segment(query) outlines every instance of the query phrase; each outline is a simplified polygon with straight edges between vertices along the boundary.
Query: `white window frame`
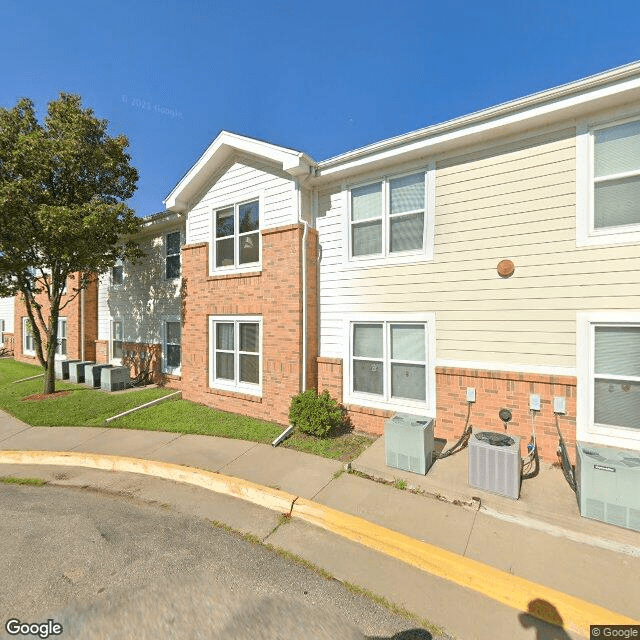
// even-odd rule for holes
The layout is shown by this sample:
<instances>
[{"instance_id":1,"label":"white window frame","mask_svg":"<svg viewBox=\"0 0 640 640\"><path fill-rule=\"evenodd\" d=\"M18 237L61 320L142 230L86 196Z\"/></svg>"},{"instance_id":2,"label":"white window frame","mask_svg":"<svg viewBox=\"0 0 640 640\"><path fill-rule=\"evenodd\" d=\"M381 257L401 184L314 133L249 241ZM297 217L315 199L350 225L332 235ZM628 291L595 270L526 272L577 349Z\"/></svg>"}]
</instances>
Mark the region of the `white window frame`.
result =
<instances>
[{"instance_id":1,"label":"white window frame","mask_svg":"<svg viewBox=\"0 0 640 640\"><path fill-rule=\"evenodd\" d=\"M182 234L180 230L174 230L176 231L171 231L165 234L164 239L165 266L164 273L164 279L167 281L173 281L178 280L181 276L182 271L181 254L182 238ZM179 259L179 275L172 278L167 277L167 270L168 258L176 256L177 255ZM179 234L179 249L177 254L168 254L168 236L173 234Z\"/></svg>"},{"instance_id":2,"label":"white window frame","mask_svg":"<svg viewBox=\"0 0 640 640\"><path fill-rule=\"evenodd\" d=\"M119 287L123 285L125 277L124 269L124 265L122 261L118 260L109 270L109 275L110 283L112 287ZM114 268L118 267L121 269L121 282L116 282L114 279Z\"/></svg>"},{"instance_id":3,"label":"white window frame","mask_svg":"<svg viewBox=\"0 0 640 640\"><path fill-rule=\"evenodd\" d=\"M264 228L264 192L262 191L232 202L226 201L212 207L210 216L211 224L210 231L209 266L209 275L221 275L231 273L239 273L260 271L262 267L262 232ZM258 200L259 214L259 225L257 230L247 233L257 233L259 245L259 260L256 262L239 265L239 247L240 239L238 214L240 206ZM234 265L216 267L217 248L216 235L216 213L229 208L234 208Z\"/></svg>"},{"instance_id":4,"label":"white window frame","mask_svg":"<svg viewBox=\"0 0 640 640\"><path fill-rule=\"evenodd\" d=\"M436 343L436 323L435 312L422 313L369 312L350 315L345 321L343 326L345 348L343 354L343 396L345 404L351 404L366 407L429 415L435 417L436 408L435 365ZM425 344L426 352L426 398L424 402L410 399L392 398L390 394L390 379L389 328L390 324L425 324L426 334ZM386 391L384 396L353 391L353 363L351 355L353 350L353 324L383 324L383 362L385 386Z\"/></svg>"},{"instance_id":5,"label":"white window frame","mask_svg":"<svg viewBox=\"0 0 640 640\"><path fill-rule=\"evenodd\" d=\"M60 360L68 360L68 326L67 317L59 317L58 320L57 342L55 354L55 359ZM58 352L61 346L61 331L62 325L65 325L65 339L67 343L67 353L63 354Z\"/></svg>"},{"instance_id":6,"label":"white window frame","mask_svg":"<svg viewBox=\"0 0 640 640\"><path fill-rule=\"evenodd\" d=\"M163 340L162 345L163 349L162 356L163 354L162 361L163 372L172 375L181 375L181 365L183 352L182 347L182 326L180 316L166 316L162 318L162 326ZM168 336L167 327L167 323L178 323L180 326L180 365L177 367L169 367L167 364L167 347L168 345L167 340Z\"/></svg>"},{"instance_id":7,"label":"white window frame","mask_svg":"<svg viewBox=\"0 0 640 640\"><path fill-rule=\"evenodd\" d=\"M597 312L577 312L577 389L576 440L609 446L636 449L640 446L640 429L634 429L594 424L594 362L595 326L636 326L640 329L640 311L601 311Z\"/></svg>"},{"instance_id":8,"label":"white window frame","mask_svg":"<svg viewBox=\"0 0 640 640\"><path fill-rule=\"evenodd\" d=\"M578 124L576 130L576 154L577 158L576 171L576 217L576 247L582 247L601 246L640 242L640 223L607 228L595 229L594 222L594 187L596 180L594 176L595 144L595 131L622 125L631 122L640 121L640 113L615 116L604 121L590 122L583 121ZM615 176L608 176L606 180L634 175L640 175L640 169Z\"/></svg>"},{"instance_id":9,"label":"white window frame","mask_svg":"<svg viewBox=\"0 0 640 640\"><path fill-rule=\"evenodd\" d=\"M263 365L263 321L262 316L233 316L217 315L208 317L209 328L209 387L213 389L227 390L262 397ZM239 331L237 326L241 323L253 323L259 325L259 385L239 381ZM234 323L234 381L216 378L215 373L215 355L216 351L215 340L215 323Z\"/></svg>"},{"instance_id":10,"label":"white window frame","mask_svg":"<svg viewBox=\"0 0 640 640\"><path fill-rule=\"evenodd\" d=\"M402 264L423 261L432 261L434 257L435 219L435 161L431 161L425 166L415 167L399 173L372 176L368 180L350 184L343 184L343 198L346 215L343 220L344 256L344 262L348 268L363 268L384 265ZM389 185L392 180L413 175L424 172L425 180L425 190L423 240L422 249L399 252L389 252L390 221L393 216L389 213L390 204ZM359 256L353 256L352 251L352 190L377 183L382 183L382 253Z\"/></svg>"},{"instance_id":11,"label":"white window frame","mask_svg":"<svg viewBox=\"0 0 640 640\"><path fill-rule=\"evenodd\" d=\"M27 325L30 321L28 317L22 317L22 352L24 355L35 356L35 340L33 336L28 333L27 329ZM27 348L27 338L30 337L32 344L32 348L30 349Z\"/></svg>"},{"instance_id":12,"label":"white window frame","mask_svg":"<svg viewBox=\"0 0 640 640\"><path fill-rule=\"evenodd\" d=\"M0 347L5 345L4 344L5 323L5 319L0 319Z\"/></svg>"},{"instance_id":13,"label":"white window frame","mask_svg":"<svg viewBox=\"0 0 640 640\"><path fill-rule=\"evenodd\" d=\"M122 317L111 318L110 324L109 349L110 363L120 366L122 363L122 358L118 358L114 357L114 350L113 346L114 340L114 325L119 322L121 326L122 336L122 342L123 358L124 356L124 323Z\"/></svg>"}]
</instances>

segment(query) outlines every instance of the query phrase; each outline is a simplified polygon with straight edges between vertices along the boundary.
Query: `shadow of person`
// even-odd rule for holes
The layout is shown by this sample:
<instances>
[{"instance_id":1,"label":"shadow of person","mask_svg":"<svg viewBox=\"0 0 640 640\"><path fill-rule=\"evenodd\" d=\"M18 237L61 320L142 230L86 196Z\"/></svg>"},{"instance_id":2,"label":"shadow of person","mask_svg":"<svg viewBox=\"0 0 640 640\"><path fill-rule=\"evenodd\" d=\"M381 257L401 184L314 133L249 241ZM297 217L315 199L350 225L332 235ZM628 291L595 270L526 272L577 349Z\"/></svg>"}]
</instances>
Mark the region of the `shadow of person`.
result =
<instances>
[{"instance_id":1,"label":"shadow of person","mask_svg":"<svg viewBox=\"0 0 640 640\"><path fill-rule=\"evenodd\" d=\"M527 612L523 612L518 615L519 621L522 627L526 629L535 628L537 632L536 640L572 640L564 629L564 622L554 605L547 601L542 599L535 599L529 602Z\"/></svg>"}]
</instances>

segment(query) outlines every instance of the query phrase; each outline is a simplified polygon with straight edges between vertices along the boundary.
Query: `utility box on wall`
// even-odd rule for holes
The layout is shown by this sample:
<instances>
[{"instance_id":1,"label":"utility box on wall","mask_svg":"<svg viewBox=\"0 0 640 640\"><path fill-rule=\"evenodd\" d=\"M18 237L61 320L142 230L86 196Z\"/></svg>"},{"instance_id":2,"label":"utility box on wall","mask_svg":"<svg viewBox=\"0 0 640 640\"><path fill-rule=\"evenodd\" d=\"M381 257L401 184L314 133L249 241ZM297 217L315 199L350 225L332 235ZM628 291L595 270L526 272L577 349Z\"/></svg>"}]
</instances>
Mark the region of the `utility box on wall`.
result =
<instances>
[{"instance_id":1,"label":"utility box on wall","mask_svg":"<svg viewBox=\"0 0 640 640\"><path fill-rule=\"evenodd\" d=\"M384 433L385 437L385 456L387 466L425 475L432 464L434 445L434 418L399 413L385 421Z\"/></svg>"}]
</instances>

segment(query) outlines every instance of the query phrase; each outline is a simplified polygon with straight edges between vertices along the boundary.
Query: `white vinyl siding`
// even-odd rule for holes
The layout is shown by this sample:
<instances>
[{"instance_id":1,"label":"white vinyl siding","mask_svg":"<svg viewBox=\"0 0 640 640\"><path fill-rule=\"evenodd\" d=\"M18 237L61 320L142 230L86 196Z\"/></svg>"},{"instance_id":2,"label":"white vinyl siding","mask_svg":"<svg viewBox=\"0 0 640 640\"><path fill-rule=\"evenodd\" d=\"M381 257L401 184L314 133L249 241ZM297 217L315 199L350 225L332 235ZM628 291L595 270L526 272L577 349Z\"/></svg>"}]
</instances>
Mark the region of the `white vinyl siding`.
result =
<instances>
[{"instance_id":1,"label":"white vinyl siding","mask_svg":"<svg viewBox=\"0 0 640 640\"><path fill-rule=\"evenodd\" d=\"M320 355L341 358L349 336L344 327L344 316L355 312L435 312L438 322L436 363L451 366L531 371L576 375L576 311L606 309L640 309L640 251L634 246L576 248L576 144L574 127L437 161L436 165L435 260L357 269L344 264L342 224L348 219L341 184L319 190L317 226L322 253L320 264ZM505 280L495 272L499 262L507 257L515 263L515 274Z\"/></svg>"},{"instance_id":2,"label":"white vinyl siding","mask_svg":"<svg viewBox=\"0 0 640 640\"><path fill-rule=\"evenodd\" d=\"M262 392L262 318L257 316L209 316L209 387L240 392L259 396Z\"/></svg>"},{"instance_id":3,"label":"white vinyl siding","mask_svg":"<svg viewBox=\"0 0 640 640\"><path fill-rule=\"evenodd\" d=\"M111 285L109 274L104 274L99 278L98 289L98 340L111 341L111 320L117 318L124 319L124 342L162 345L163 340L164 318L173 317L179 318L181 314L181 282L179 278L166 279L167 235L180 232L181 245L184 241L184 231L176 228L143 235L140 240L140 246L145 255L137 264L126 263L123 285Z\"/></svg>"},{"instance_id":4,"label":"white vinyl siding","mask_svg":"<svg viewBox=\"0 0 640 640\"><path fill-rule=\"evenodd\" d=\"M4 332L9 333L14 333L14 297L7 297L5 298L0 298L0 318L4 323Z\"/></svg>"},{"instance_id":5,"label":"white vinyl siding","mask_svg":"<svg viewBox=\"0 0 640 640\"><path fill-rule=\"evenodd\" d=\"M211 185L194 203L188 214L187 223L187 243L192 244L212 241L212 212L240 202L244 202L258 194L262 195L260 229L274 228L297 223L297 194L294 180L270 164L239 156L234 162L230 162L212 181Z\"/></svg>"}]
</instances>

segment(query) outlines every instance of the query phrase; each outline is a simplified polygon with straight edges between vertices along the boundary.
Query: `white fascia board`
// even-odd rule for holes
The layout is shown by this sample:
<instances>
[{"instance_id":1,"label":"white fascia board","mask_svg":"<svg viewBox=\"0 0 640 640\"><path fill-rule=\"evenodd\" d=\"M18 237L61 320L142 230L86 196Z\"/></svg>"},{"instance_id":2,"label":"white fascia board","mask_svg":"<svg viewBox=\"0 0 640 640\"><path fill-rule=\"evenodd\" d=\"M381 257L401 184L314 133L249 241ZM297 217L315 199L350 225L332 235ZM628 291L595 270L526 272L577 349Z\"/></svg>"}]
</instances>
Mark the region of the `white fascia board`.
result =
<instances>
[{"instance_id":1,"label":"white fascia board","mask_svg":"<svg viewBox=\"0 0 640 640\"><path fill-rule=\"evenodd\" d=\"M317 164L310 157L303 153L244 136L222 131L204 153L171 192L164 201L166 208L173 211L183 211L187 208L191 196L198 193L223 162L235 152L245 153L269 160L281 165L284 171L289 173L293 176L309 173L311 167Z\"/></svg>"},{"instance_id":2,"label":"white fascia board","mask_svg":"<svg viewBox=\"0 0 640 640\"><path fill-rule=\"evenodd\" d=\"M334 179L348 173L427 155L434 156L458 147L484 142L492 138L515 133L570 118L574 119L595 111L634 101L640 101L640 62L625 67L494 107L407 134L373 144L318 163L316 182L323 177Z\"/></svg>"}]
</instances>

